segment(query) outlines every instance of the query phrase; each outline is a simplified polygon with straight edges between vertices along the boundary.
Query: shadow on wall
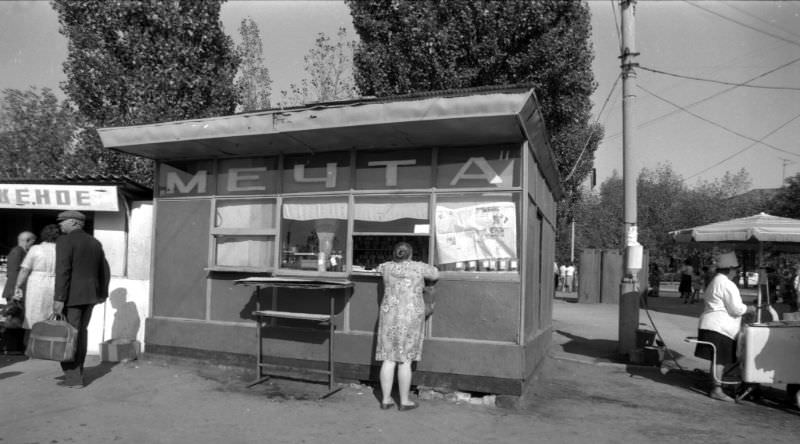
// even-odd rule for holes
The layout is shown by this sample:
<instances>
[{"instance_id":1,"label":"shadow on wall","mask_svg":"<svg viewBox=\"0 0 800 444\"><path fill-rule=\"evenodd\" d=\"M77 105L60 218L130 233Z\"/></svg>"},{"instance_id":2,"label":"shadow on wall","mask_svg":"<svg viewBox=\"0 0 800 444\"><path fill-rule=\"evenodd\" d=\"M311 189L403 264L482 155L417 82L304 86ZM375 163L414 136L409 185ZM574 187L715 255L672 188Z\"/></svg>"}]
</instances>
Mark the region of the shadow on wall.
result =
<instances>
[{"instance_id":1,"label":"shadow on wall","mask_svg":"<svg viewBox=\"0 0 800 444\"><path fill-rule=\"evenodd\" d=\"M116 340L136 340L141 322L136 304L131 301L127 301L127 290L124 288L117 288L110 293L109 300L112 308L116 310L114 316L111 333L111 339Z\"/></svg>"}]
</instances>

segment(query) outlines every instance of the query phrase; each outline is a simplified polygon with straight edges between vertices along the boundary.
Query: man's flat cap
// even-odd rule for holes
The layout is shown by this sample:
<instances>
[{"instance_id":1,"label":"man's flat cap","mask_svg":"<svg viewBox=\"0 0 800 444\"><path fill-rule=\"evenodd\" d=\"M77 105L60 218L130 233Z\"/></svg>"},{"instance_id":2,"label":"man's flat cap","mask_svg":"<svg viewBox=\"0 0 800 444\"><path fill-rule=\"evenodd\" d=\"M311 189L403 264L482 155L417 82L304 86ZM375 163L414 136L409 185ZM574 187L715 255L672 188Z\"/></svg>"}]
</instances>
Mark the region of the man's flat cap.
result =
<instances>
[{"instance_id":1,"label":"man's flat cap","mask_svg":"<svg viewBox=\"0 0 800 444\"><path fill-rule=\"evenodd\" d=\"M58 214L57 219L59 221L70 219L74 219L82 221L87 220L84 214L80 212L72 210L67 210L69 211L64 211Z\"/></svg>"}]
</instances>

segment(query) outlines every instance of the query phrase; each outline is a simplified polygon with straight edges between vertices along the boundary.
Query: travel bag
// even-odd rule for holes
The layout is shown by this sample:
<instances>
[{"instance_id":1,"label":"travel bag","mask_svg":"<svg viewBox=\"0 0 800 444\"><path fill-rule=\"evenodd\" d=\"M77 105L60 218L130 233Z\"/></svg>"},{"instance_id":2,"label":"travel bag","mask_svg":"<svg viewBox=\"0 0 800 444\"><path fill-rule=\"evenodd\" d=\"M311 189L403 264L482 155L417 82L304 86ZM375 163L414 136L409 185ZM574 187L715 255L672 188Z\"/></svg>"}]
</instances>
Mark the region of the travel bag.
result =
<instances>
[{"instance_id":1,"label":"travel bag","mask_svg":"<svg viewBox=\"0 0 800 444\"><path fill-rule=\"evenodd\" d=\"M77 335L78 333L77 329L68 323L61 314L54 313L46 320L37 322L32 326L29 337L26 352L26 356L33 359L40 359L64 362L72 361L74 359Z\"/></svg>"}]
</instances>

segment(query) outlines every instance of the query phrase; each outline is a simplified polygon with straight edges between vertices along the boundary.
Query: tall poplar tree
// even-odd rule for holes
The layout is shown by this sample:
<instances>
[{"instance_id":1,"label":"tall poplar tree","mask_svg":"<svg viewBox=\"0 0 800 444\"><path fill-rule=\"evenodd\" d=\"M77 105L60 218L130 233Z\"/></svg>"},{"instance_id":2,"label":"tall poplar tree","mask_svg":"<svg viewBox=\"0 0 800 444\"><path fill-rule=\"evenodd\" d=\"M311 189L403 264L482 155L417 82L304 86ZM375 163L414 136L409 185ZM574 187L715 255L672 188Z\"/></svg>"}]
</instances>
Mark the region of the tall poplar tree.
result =
<instances>
[{"instance_id":1,"label":"tall poplar tree","mask_svg":"<svg viewBox=\"0 0 800 444\"><path fill-rule=\"evenodd\" d=\"M70 99L95 127L122 126L231 114L234 110L237 99L234 77L239 63L232 40L223 32L219 17L222 0L123 1L84 0L53 0L52 4L59 16L60 32L68 38L68 57L63 67L68 79L61 85ZM135 179L145 183L151 183L151 168L145 160L118 153L104 152L101 172L126 172ZM84 144L100 144L95 131L84 136Z\"/></svg>"},{"instance_id":2,"label":"tall poplar tree","mask_svg":"<svg viewBox=\"0 0 800 444\"><path fill-rule=\"evenodd\" d=\"M235 84L239 95L239 103L236 111L252 111L270 108L271 86L272 82L268 68L264 66L263 53L263 45L258 27L254 20L248 17L242 20L239 29L242 41L237 47L237 52L241 58L241 63Z\"/></svg>"},{"instance_id":3,"label":"tall poplar tree","mask_svg":"<svg viewBox=\"0 0 800 444\"><path fill-rule=\"evenodd\" d=\"M491 85L532 84L542 107L543 114L565 189L572 195L590 171L596 148L602 136L602 127L589 123L591 108L590 97L596 86L591 68L593 53L590 41L590 12L585 2L574 0L517 0L497 1L475 0L345 0L351 10L355 28L361 40L354 53L356 86L361 94L378 96Z\"/></svg>"}]
</instances>

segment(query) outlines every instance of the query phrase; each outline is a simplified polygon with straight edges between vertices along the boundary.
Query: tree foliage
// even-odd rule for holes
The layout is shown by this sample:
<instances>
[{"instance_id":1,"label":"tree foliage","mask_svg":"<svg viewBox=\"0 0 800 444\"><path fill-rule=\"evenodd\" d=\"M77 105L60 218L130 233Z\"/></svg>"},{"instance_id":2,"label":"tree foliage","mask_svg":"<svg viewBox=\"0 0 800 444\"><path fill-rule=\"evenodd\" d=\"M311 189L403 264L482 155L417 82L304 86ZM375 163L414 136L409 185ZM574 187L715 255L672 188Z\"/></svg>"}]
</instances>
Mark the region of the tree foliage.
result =
<instances>
[{"instance_id":1,"label":"tree foliage","mask_svg":"<svg viewBox=\"0 0 800 444\"><path fill-rule=\"evenodd\" d=\"M356 43L348 39L346 28L339 28L335 41L324 33L318 34L314 45L304 57L306 77L299 82L290 84L289 90L281 91L282 99L281 104L285 106L299 105L314 102L325 102L353 98L356 94L353 77L353 49Z\"/></svg>"},{"instance_id":2,"label":"tree foliage","mask_svg":"<svg viewBox=\"0 0 800 444\"><path fill-rule=\"evenodd\" d=\"M596 148L603 132L589 126L591 106L590 96L596 87L591 67L593 56L590 40L590 12L584 2L556 0L535 1L521 0L496 1L458 0L443 1L437 0L414 1L392 0L346 0L354 20L354 26L361 39L354 55L356 86L361 94L378 96L490 85L533 84L542 109L562 178L571 177L564 184L569 193L575 193L590 170ZM585 145L586 149L581 159L581 167L569 175Z\"/></svg>"},{"instance_id":3,"label":"tree foliage","mask_svg":"<svg viewBox=\"0 0 800 444\"><path fill-rule=\"evenodd\" d=\"M59 16L60 32L68 38L68 55L64 67L67 78L62 87L70 99L94 127L121 126L224 115L234 111L237 95L233 80L239 63L232 41L222 30L219 18L221 0L178 0L161 2L84 0L53 0L52 4ZM151 183L151 167L147 161L118 153L106 152L103 166L145 183ZM90 134L85 137L86 143L97 143L98 137Z\"/></svg>"},{"instance_id":4,"label":"tree foliage","mask_svg":"<svg viewBox=\"0 0 800 444\"><path fill-rule=\"evenodd\" d=\"M794 218L800 219L800 174L785 179L785 186L779 190L770 203L771 214L778 216Z\"/></svg>"},{"instance_id":5,"label":"tree foliage","mask_svg":"<svg viewBox=\"0 0 800 444\"><path fill-rule=\"evenodd\" d=\"M3 90L0 105L0 177L5 179L50 177L74 172L72 162L79 136L81 123L78 114L65 102L61 102L50 89L45 88L40 91L33 87L25 91L10 89Z\"/></svg>"},{"instance_id":6,"label":"tree foliage","mask_svg":"<svg viewBox=\"0 0 800 444\"><path fill-rule=\"evenodd\" d=\"M701 182L693 187L687 186L682 177L673 170L671 164L662 164L653 169L642 169L637 181L637 225L639 242L650 251L651 258L662 263L668 263L670 257L681 257L685 255L685 247L674 243L669 235L670 231L751 215L766 210L763 201L737 198L741 193L750 187L749 174L744 169L734 173L727 172L722 178ZM615 174L601 184L599 194L589 196L576 207L576 249L580 251L585 248L614 249L623 247L623 178Z\"/></svg>"},{"instance_id":7,"label":"tree foliage","mask_svg":"<svg viewBox=\"0 0 800 444\"><path fill-rule=\"evenodd\" d=\"M237 53L241 59L238 76L235 83L239 97L237 111L252 111L270 108L271 86L272 82L268 68L264 66L263 51L263 46L258 25L250 18L242 20L239 30L243 42L237 46Z\"/></svg>"}]
</instances>

